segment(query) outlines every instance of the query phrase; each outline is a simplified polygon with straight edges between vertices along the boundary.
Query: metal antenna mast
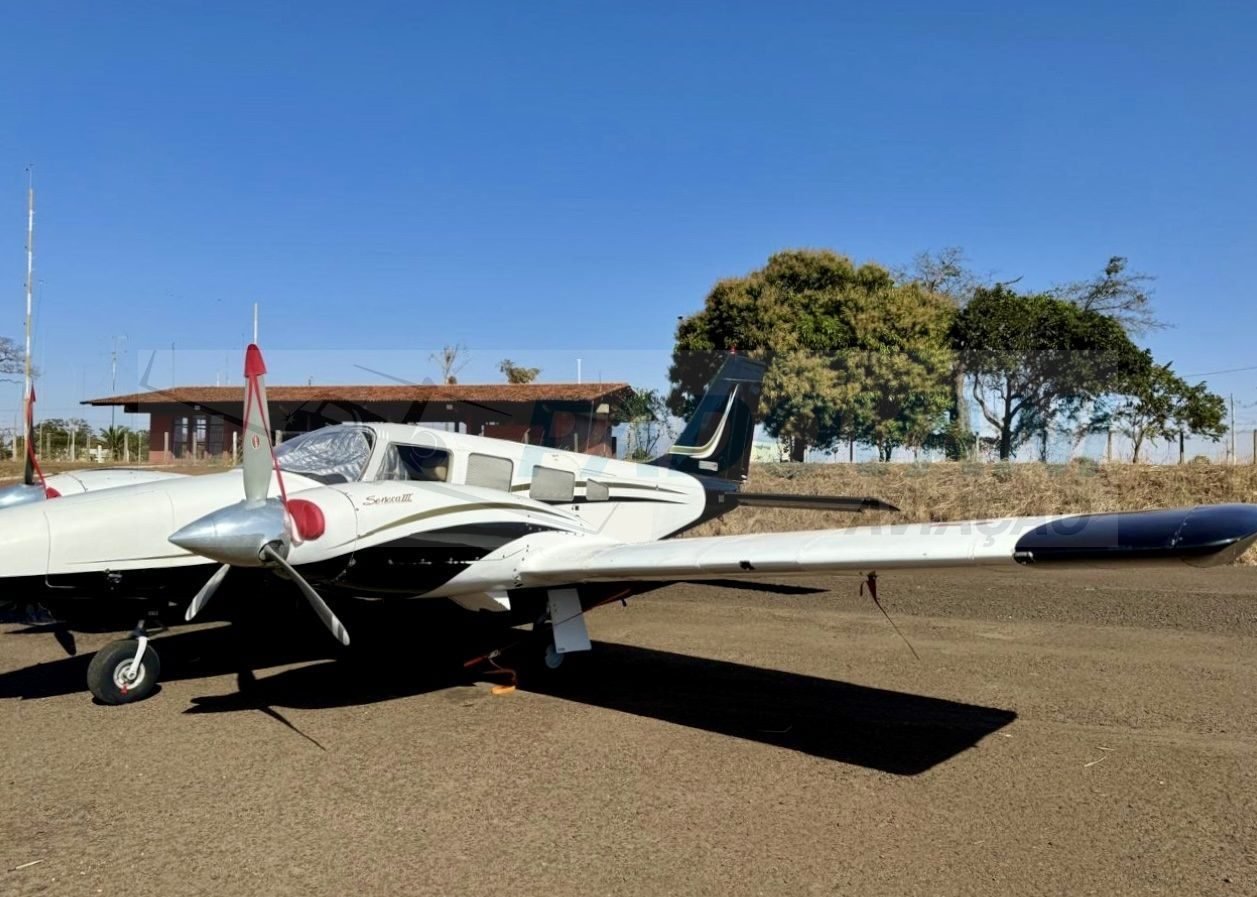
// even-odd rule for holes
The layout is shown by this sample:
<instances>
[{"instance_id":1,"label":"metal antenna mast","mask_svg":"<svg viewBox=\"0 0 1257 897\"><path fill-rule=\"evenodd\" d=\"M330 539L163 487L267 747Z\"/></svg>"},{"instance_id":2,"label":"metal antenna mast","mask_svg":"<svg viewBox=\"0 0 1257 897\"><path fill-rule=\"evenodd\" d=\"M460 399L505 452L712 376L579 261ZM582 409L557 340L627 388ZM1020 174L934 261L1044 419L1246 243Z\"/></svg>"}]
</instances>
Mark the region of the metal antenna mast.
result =
<instances>
[{"instance_id":1,"label":"metal antenna mast","mask_svg":"<svg viewBox=\"0 0 1257 897\"><path fill-rule=\"evenodd\" d=\"M25 317L25 357L24 380L24 402L30 402L33 382L32 347L33 286L34 217L35 213L32 167L28 167L28 222L26 246Z\"/></svg>"}]
</instances>

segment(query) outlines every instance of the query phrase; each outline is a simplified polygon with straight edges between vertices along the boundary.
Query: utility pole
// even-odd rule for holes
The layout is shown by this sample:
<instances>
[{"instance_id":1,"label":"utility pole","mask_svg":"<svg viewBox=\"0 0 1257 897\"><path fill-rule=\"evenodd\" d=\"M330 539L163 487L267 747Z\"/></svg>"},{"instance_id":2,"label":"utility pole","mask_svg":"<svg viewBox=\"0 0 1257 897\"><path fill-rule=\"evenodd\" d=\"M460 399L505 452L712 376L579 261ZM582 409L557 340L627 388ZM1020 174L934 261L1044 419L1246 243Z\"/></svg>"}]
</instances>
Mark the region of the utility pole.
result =
<instances>
[{"instance_id":1,"label":"utility pole","mask_svg":"<svg viewBox=\"0 0 1257 897\"><path fill-rule=\"evenodd\" d=\"M25 349L24 390L25 420L29 425L30 417L30 404L33 400L32 335L33 293L34 282L33 273L35 198L33 187L33 170L28 166L28 222L26 246L25 317ZM27 429L24 440L26 451L30 453L30 433Z\"/></svg>"},{"instance_id":2,"label":"utility pole","mask_svg":"<svg viewBox=\"0 0 1257 897\"><path fill-rule=\"evenodd\" d=\"M125 335L120 337L115 335L113 338L111 356L111 394L116 395L117 366L118 344L121 339L124 343L126 339ZM111 429L116 425L116 405L111 405Z\"/></svg>"}]
</instances>

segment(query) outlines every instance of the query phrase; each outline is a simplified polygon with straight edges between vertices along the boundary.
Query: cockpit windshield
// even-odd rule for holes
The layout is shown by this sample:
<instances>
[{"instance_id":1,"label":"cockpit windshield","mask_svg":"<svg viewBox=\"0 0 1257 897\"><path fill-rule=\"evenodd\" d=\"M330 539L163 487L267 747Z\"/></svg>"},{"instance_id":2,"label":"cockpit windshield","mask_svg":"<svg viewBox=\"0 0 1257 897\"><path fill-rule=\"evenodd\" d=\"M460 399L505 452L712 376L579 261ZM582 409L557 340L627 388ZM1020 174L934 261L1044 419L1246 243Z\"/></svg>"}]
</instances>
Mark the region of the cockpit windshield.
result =
<instances>
[{"instance_id":1,"label":"cockpit windshield","mask_svg":"<svg viewBox=\"0 0 1257 897\"><path fill-rule=\"evenodd\" d=\"M369 429L351 426L331 426L291 438L275 448L277 463L283 471L308 477L325 484L352 482L359 480L364 473L372 452L373 434Z\"/></svg>"}]
</instances>

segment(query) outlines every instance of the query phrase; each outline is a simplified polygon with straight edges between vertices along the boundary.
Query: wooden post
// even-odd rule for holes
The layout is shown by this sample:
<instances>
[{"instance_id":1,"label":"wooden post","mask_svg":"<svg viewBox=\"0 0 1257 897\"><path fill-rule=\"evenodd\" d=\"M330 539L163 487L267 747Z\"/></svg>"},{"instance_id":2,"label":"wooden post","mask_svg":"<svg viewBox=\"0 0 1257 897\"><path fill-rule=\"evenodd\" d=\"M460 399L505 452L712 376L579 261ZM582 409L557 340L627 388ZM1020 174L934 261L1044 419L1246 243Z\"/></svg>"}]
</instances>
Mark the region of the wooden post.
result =
<instances>
[{"instance_id":1,"label":"wooden post","mask_svg":"<svg viewBox=\"0 0 1257 897\"><path fill-rule=\"evenodd\" d=\"M1112 461L1113 436L1112 430L1107 431L1105 459L1107 463Z\"/></svg>"},{"instance_id":2,"label":"wooden post","mask_svg":"<svg viewBox=\"0 0 1257 897\"><path fill-rule=\"evenodd\" d=\"M170 431L165 431L163 434L164 450L163 448L164 460L165 463L170 463L172 459L170 454L171 450L170 444L171 440L171 435Z\"/></svg>"},{"instance_id":3,"label":"wooden post","mask_svg":"<svg viewBox=\"0 0 1257 897\"><path fill-rule=\"evenodd\" d=\"M1230 397L1230 428L1231 432L1230 449L1230 463L1233 465L1239 463L1236 454L1235 412L1234 409L1234 399L1233 394Z\"/></svg>"},{"instance_id":4,"label":"wooden post","mask_svg":"<svg viewBox=\"0 0 1257 897\"><path fill-rule=\"evenodd\" d=\"M854 463L854 453L855 439L849 439L849 463Z\"/></svg>"},{"instance_id":5,"label":"wooden post","mask_svg":"<svg viewBox=\"0 0 1257 897\"><path fill-rule=\"evenodd\" d=\"M234 465L239 457L238 450L238 439L239 435L238 431L233 430L232 435L232 459Z\"/></svg>"},{"instance_id":6,"label":"wooden post","mask_svg":"<svg viewBox=\"0 0 1257 897\"><path fill-rule=\"evenodd\" d=\"M70 432L69 453L69 460L73 463L76 459L76 442L77 428L72 427Z\"/></svg>"},{"instance_id":7,"label":"wooden post","mask_svg":"<svg viewBox=\"0 0 1257 897\"><path fill-rule=\"evenodd\" d=\"M124 446L123 444L123 457L124 463L130 463L130 445L129 434L125 433L124 432L123 437Z\"/></svg>"},{"instance_id":8,"label":"wooden post","mask_svg":"<svg viewBox=\"0 0 1257 897\"><path fill-rule=\"evenodd\" d=\"M1179 464L1185 464L1185 435L1184 431L1180 431L1179 436Z\"/></svg>"}]
</instances>

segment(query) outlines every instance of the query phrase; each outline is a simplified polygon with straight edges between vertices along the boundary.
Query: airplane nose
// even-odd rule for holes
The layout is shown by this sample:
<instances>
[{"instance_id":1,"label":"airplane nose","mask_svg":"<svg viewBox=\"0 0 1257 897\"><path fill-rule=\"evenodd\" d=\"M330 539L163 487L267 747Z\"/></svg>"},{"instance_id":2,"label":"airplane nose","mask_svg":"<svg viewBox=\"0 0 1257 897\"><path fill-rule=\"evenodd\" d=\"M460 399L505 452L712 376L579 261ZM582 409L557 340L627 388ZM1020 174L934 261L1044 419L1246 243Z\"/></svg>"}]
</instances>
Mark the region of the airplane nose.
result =
<instances>
[{"instance_id":1,"label":"airplane nose","mask_svg":"<svg viewBox=\"0 0 1257 897\"><path fill-rule=\"evenodd\" d=\"M286 542L285 518L282 506L276 500L256 505L241 504L219 510L189 523L168 538L171 543L185 550L222 563L237 566L263 566L262 550L266 545L276 542Z\"/></svg>"}]
</instances>

